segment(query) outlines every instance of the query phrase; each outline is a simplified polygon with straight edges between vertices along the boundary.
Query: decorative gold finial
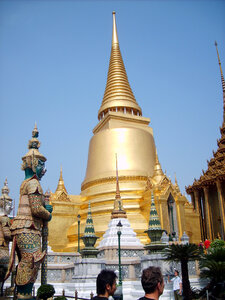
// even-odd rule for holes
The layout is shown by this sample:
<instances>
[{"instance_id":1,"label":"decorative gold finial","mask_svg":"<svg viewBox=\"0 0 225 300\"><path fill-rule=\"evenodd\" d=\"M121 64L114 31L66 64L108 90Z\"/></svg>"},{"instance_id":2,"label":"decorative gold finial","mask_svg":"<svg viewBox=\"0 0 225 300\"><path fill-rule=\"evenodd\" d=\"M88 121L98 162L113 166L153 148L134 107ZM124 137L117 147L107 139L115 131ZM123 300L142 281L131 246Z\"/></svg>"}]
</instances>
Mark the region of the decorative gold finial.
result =
<instances>
[{"instance_id":1,"label":"decorative gold finial","mask_svg":"<svg viewBox=\"0 0 225 300\"><path fill-rule=\"evenodd\" d=\"M180 190L177 179L176 174L175 172L175 188L178 193L180 192Z\"/></svg>"},{"instance_id":2,"label":"decorative gold finial","mask_svg":"<svg viewBox=\"0 0 225 300\"><path fill-rule=\"evenodd\" d=\"M176 174L176 172L174 173L175 177L175 184L178 185Z\"/></svg>"},{"instance_id":3,"label":"decorative gold finial","mask_svg":"<svg viewBox=\"0 0 225 300\"><path fill-rule=\"evenodd\" d=\"M119 44L118 39L117 29L116 24L116 19L115 14L116 14L114 10L113 13L113 25L112 40L112 48L115 44Z\"/></svg>"},{"instance_id":4,"label":"decorative gold finial","mask_svg":"<svg viewBox=\"0 0 225 300\"><path fill-rule=\"evenodd\" d=\"M157 151L156 149L156 160L154 168L153 178L158 181L160 181L164 175L163 171L162 170L161 166L159 162Z\"/></svg>"},{"instance_id":5,"label":"decorative gold finial","mask_svg":"<svg viewBox=\"0 0 225 300\"><path fill-rule=\"evenodd\" d=\"M60 180L63 181L62 172L62 165L60 168Z\"/></svg>"},{"instance_id":6,"label":"decorative gold finial","mask_svg":"<svg viewBox=\"0 0 225 300\"><path fill-rule=\"evenodd\" d=\"M115 154L116 160L116 196L114 202L114 208L111 215L111 219L120 218L127 218L125 210L123 208L122 200L120 195L119 184L118 171L117 158L117 154Z\"/></svg>"},{"instance_id":7,"label":"decorative gold finial","mask_svg":"<svg viewBox=\"0 0 225 300\"><path fill-rule=\"evenodd\" d=\"M56 192L60 192L64 191L67 195L67 191L65 187L63 178L62 173L62 165L60 168L60 176L57 187Z\"/></svg>"}]
</instances>

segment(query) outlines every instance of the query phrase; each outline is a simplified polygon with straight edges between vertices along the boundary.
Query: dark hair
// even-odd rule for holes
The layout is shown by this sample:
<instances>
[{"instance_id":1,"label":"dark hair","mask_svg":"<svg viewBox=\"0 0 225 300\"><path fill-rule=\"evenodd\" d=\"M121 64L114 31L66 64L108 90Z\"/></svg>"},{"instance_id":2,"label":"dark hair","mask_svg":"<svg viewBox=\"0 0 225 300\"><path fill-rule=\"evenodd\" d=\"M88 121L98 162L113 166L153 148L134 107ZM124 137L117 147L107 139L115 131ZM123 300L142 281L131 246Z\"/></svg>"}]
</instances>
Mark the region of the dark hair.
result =
<instances>
[{"instance_id":1,"label":"dark hair","mask_svg":"<svg viewBox=\"0 0 225 300\"><path fill-rule=\"evenodd\" d=\"M163 277L161 271L162 270L158 267L151 266L143 270L141 280L142 286L145 292L146 293L150 293L154 292L157 286L158 282L162 283L163 281Z\"/></svg>"},{"instance_id":2,"label":"dark hair","mask_svg":"<svg viewBox=\"0 0 225 300\"><path fill-rule=\"evenodd\" d=\"M112 288L112 286L114 282L117 277L117 276L114 271L105 269L98 274L96 282L96 287L97 293L98 295L102 295L105 294L106 289L106 285L109 284Z\"/></svg>"}]
</instances>

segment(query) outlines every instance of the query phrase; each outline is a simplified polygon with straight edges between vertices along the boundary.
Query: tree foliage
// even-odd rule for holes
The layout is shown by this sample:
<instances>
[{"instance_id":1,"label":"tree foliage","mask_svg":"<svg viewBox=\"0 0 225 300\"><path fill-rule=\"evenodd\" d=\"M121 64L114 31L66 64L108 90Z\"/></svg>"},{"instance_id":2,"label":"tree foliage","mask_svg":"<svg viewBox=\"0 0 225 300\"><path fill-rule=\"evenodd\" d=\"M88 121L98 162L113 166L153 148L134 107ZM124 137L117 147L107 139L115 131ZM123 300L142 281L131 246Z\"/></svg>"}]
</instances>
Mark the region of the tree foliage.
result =
<instances>
[{"instance_id":1,"label":"tree foliage","mask_svg":"<svg viewBox=\"0 0 225 300\"><path fill-rule=\"evenodd\" d=\"M224 240L216 239L210 244L210 248L212 248L225 247L225 241Z\"/></svg>"},{"instance_id":2,"label":"tree foliage","mask_svg":"<svg viewBox=\"0 0 225 300\"><path fill-rule=\"evenodd\" d=\"M188 270L188 261L195 260L199 260L200 256L199 247L195 244L172 244L164 250L164 257L167 259L165 260L179 262L181 263L182 278L183 294L183 299L188 300L193 298L192 295L192 291L190 285Z\"/></svg>"},{"instance_id":3,"label":"tree foliage","mask_svg":"<svg viewBox=\"0 0 225 300\"><path fill-rule=\"evenodd\" d=\"M53 286L54 285L49 284L45 284L43 285L42 285L38 288L37 293L38 298L41 299L45 300L51 297L55 294L55 290Z\"/></svg>"},{"instance_id":4,"label":"tree foliage","mask_svg":"<svg viewBox=\"0 0 225 300\"><path fill-rule=\"evenodd\" d=\"M166 258L166 260L171 261L181 262L181 260L187 260L189 261L194 260L198 260L200 257L199 249L197 245L195 244L173 244L164 249L164 255Z\"/></svg>"},{"instance_id":5,"label":"tree foliage","mask_svg":"<svg viewBox=\"0 0 225 300\"><path fill-rule=\"evenodd\" d=\"M208 278L212 280L213 278L214 282L216 282L225 281L225 247L215 247L209 249L208 253L203 256L199 264L200 270L201 270L200 275L201 278Z\"/></svg>"}]
</instances>

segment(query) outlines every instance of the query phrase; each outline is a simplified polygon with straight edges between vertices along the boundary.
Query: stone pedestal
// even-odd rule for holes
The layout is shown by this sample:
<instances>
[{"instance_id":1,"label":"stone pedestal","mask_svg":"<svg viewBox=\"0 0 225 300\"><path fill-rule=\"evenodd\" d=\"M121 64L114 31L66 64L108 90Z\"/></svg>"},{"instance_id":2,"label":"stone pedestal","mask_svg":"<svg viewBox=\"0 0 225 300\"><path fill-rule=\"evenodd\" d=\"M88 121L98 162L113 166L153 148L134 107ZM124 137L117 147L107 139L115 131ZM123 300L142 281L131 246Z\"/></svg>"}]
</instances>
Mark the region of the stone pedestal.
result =
<instances>
[{"instance_id":1,"label":"stone pedestal","mask_svg":"<svg viewBox=\"0 0 225 300\"><path fill-rule=\"evenodd\" d=\"M97 274L98 275L101 271L101 270L105 268L105 261L101 259L93 258L77 258L77 259L74 264L74 272L73 279L77 284L77 282L81 282L96 281Z\"/></svg>"},{"instance_id":2,"label":"stone pedestal","mask_svg":"<svg viewBox=\"0 0 225 300\"><path fill-rule=\"evenodd\" d=\"M141 270L142 270L149 267L150 266L160 267L162 272L162 274L166 274L168 271L169 265L170 263L166 261L162 254L163 253L157 252L159 253L155 252L148 255L142 256L141 259Z\"/></svg>"},{"instance_id":3,"label":"stone pedestal","mask_svg":"<svg viewBox=\"0 0 225 300\"><path fill-rule=\"evenodd\" d=\"M105 262L103 259L91 258L77 258L74 265L74 274L72 279L74 283L74 287L78 292L79 290L79 297L89 298L90 294L90 292L96 293L96 279L101 270L105 268Z\"/></svg>"}]
</instances>

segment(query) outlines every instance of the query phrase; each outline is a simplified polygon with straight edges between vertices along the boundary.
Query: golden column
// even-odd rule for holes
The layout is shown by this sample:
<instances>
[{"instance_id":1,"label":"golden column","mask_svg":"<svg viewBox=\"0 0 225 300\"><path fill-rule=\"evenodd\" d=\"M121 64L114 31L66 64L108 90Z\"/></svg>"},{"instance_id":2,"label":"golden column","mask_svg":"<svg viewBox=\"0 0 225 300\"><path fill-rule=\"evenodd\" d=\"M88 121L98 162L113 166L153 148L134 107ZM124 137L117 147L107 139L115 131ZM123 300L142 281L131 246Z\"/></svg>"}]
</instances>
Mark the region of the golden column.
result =
<instances>
[{"instance_id":1,"label":"golden column","mask_svg":"<svg viewBox=\"0 0 225 300\"><path fill-rule=\"evenodd\" d=\"M179 233L179 237L181 237L183 233L182 223L181 221L180 206L181 205L180 201L176 200L176 205L177 215L178 223Z\"/></svg>"},{"instance_id":2,"label":"golden column","mask_svg":"<svg viewBox=\"0 0 225 300\"><path fill-rule=\"evenodd\" d=\"M200 191L198 190L194 190L195 203L196 207L195 205L196 212L198 212L200 216L200 220L201 236L202 240L204 240L205 236L203 235L205 235L204 231L205 233L204 227L203 218L200 200L201 200L200 197Z\"/></svg>"},{"instance_id":3,"label":"golden column","mask_svg":"<svg viewBox=\"0 0 225 300\"><path fill-rule=\"evenodd\" d=\"M191 202L195 210L196 205L195 202L195 197L193 191L191 194Z\"/></svg>"},{"instance_id":4,"label":"golden column","mask_svg":"<svg viewBox=\"0 0 225 300\"><path fill-rule=\"evenodd\" d=\"M209 204L209 187L204 186L203 188L204 192L205 204L205 211L206 209L205 215L206 219L207 235L207 239L208 237L211 241L213 237L212 238L211 222L211 218Z\"/></svg>"},{"instance_id":5,"label":"golden column","mask_svg":"<svg viewBox=\"0 0 225 300\"><path fill-rule=\"evenodd\" d=\"M220 210L221 226L221 236L224 240L225 236L225 222L224 205L223 203L224 201L222 193L222 190L221 183L218 179L216 182L218 194L219 206Z\"/></svg>"},{"instance_id":6,"label":"golden column","mask_svg":"<svg viewBox=\"0 0 225 300\"><path fill-rule=\"evenodd\" d=\"M194 195L195 209L197 213L200 213L199 206L199 191L198 190L194 190Z\"/></svg>"}]
</instances>

